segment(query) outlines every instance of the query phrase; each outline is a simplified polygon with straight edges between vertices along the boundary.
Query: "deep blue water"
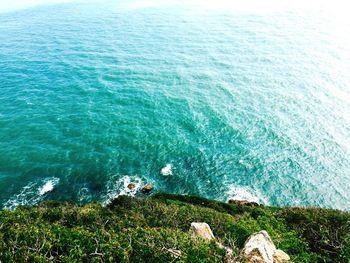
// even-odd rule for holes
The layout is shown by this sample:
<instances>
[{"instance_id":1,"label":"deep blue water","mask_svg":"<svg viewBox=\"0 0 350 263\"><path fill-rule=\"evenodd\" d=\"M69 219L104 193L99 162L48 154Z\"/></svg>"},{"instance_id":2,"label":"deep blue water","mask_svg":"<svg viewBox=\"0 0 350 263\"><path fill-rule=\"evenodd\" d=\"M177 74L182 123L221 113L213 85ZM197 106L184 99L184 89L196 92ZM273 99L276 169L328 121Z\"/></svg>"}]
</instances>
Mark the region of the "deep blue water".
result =
<instances>
[{"instance_id":1,"label":"deep blue water","mask_svg":"<svg viewBox=\"0 0 350 263\"><path fill-rule=\"evenodd\" d=\"M285 206L293 205L316 206L350 209L350 23L317 13L302 11L247 12L233 9L203 9L186 4L170 5L155 4L146 6L139 1L100 1L85 3L71 3L42 6L0 14L0 207L12 208L19 204L34 204L46 199L70 200L83 203L94 200L104 202L120 194L134 194L144 183L149 182L155 186L155 191L191 194L222 200L232 198L256 200L265 204ZM171 166L171 174L163 176L160 169ZM136 190L128 190L128 182L136 182Z\"/></svg>"}]
</instances>

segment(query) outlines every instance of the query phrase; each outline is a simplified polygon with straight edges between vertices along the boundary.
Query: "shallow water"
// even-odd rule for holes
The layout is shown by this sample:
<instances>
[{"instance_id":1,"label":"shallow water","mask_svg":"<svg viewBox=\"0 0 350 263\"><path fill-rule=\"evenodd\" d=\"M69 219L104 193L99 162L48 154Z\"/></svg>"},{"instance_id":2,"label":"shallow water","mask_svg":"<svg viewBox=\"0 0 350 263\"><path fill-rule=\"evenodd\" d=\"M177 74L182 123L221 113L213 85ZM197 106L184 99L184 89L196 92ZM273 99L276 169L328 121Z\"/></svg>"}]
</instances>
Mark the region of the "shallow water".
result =
<instances>
[{"instance_id":1,"label":"shallow water","mask_svg":"<svg viewBox=\"0 0 350 263\"><path fill-rule=\"evenodd\" d=\"M253 200L273 205L291 205L316 206L350 209L350 65L350 20L336 20L320 12L276 10L272 12L247 12L243 10L220 8L202 8L184 3L164 5L154 1L99 1L98 6L94 3L71 3L43 6L0 14L0 207L12 208L19 204L34 204L46 199L70 200L83 203L94 200L104 203L120 194L134 195L145 182L153 183L156 191L197 195L222 200L233 198ZM131 190L127 188L128 182L136 182L136 188ZM171 174L164 175L164 167L171 167Z\"/></svg>"}]
</instances>

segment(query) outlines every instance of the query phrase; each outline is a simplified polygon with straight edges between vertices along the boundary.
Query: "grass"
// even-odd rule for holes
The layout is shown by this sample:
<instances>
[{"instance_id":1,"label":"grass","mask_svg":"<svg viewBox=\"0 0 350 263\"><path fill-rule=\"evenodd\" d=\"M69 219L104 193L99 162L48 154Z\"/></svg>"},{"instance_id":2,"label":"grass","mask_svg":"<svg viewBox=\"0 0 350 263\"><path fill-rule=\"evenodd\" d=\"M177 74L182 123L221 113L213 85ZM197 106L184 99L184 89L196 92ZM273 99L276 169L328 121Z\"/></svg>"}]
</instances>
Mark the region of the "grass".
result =
<instances>
[{"instance_id":1,"label":"grass","mask_svg":"<svg viewBox=\"0 0 350 263\"><path fill-rule=\"evenodd\" d=\"M350 262L350 214L335 210L312 208L247 207L213 201L197 197L162 194L158 194L152 197L141 199L123 196L113 200L106 208L94 202L83 206L51 201L43 203L35 207L19 207L14 211L0 211L0 261L5 262L160 262L224 262L226 252L214 242L207 242L191 238L188 232L191 222L206 222L212 227L214 234L222 244L232 247L237 256L245 241L252 233L262 230L268 231L276 246L289 254L294 262ZM177 257L180 250L181 256Z\"/></svg>"}]
</instances>

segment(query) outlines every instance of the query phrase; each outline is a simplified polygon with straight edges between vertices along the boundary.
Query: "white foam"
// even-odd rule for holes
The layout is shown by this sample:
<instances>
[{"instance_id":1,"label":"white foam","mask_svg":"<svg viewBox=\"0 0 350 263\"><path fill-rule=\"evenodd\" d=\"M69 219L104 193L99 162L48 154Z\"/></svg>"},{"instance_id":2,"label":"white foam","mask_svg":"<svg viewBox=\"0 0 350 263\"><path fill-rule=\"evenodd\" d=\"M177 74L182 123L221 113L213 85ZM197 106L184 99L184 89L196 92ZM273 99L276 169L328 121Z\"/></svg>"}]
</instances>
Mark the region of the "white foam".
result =
<instances>
[{"instance_id":1,"label":"white foam","mask_svg":"<svg viewBox=\"0 0 350 263\"><path fill-rule=\"evenodd\" d=\"M243 158L239 160L239 164L243 166L248 169L253 169L254 167L254 165L248 160L250 159L245 159Z\"/></svg>"},{"instance_id":2,"label":"white foam","mask_svg":"<svg viewBox=\"0 0 350 263\"><path fill-rule=\"evenodd\" d=\"M142 185L142 180L141 178L137 176L133 176L125 175L120 178L116 178L119 176L113 176L109 182L107 184L107 191L106 195L103 199L103 204L107 204L112 200L116 198L121 195L135 196L137 192L141 189ZM130 189L129 186L130 184L134 184L134 187Z\"/></svg>"},{"instance_id":3,"label":"white foam","mask_svg":"<svg viewBox=\"0 0 350 263\"><path fill-rule=\"evenodd\" d=\"M30 205L31 203L31 199L30 197L32 193L32 189L35 188L36 184L37 183L29 183L28 185L24 186L18 194L16 194L9 199L4 203L3 208L6 209L12 210L16 207L20 205Z\"/></svg>"},{"instance_id":4,"label":"white foam","mask_svg":"<svg viewBox=\"0 0 350 263\"><path fill-rule=\"evenodd\" d=\"M59 179L57 178L51 178L53 179L48 179L44 185L39 189L39 193L41 196L46 194L47 193L52 191L57 183L59 182Z\"/></svg>"},{"instance_id":5,"label":"white foam","mask_svg":"<svg viewBox=\"0 0 350 263\"><path fill-rule=\"evenodd\" d=\"M166 164L166 166L161 169L161 174L165 176L172 175L172 165L170 164Z\"/></svg>"},{"instance_id":6,"label":"white foam","mask_svg":"<svg viewBox=\"0 0 350 263\"><path fill-rule=\"evenodd\" d=\"M26 205L30 206L35 205L39 203L44 200L45 196L49 191L50 193L59 182L59 178L54 177L50 177L36 182L31 182L25 186L16 194L9 199L4 203L3 208L11 210L15 209L19 205L25 206Z\"/></svg>"},{"instance_id":7,"label":"white foam","mask_svg":"<svg viewBox=\"0 0 350 263\"><path fill-rule=\"evenodd\" d=\"M232 185L229 188L228 192L226 194L226 201L231 200L229 199L240 200L246 200L251 202L255 202L263 204L265 204L267 203L265 198L262 196L260 192L254 190L254 194L252 193L253 191L248 189L244 187L239 187Z\"/></svg>"}]
</instances>

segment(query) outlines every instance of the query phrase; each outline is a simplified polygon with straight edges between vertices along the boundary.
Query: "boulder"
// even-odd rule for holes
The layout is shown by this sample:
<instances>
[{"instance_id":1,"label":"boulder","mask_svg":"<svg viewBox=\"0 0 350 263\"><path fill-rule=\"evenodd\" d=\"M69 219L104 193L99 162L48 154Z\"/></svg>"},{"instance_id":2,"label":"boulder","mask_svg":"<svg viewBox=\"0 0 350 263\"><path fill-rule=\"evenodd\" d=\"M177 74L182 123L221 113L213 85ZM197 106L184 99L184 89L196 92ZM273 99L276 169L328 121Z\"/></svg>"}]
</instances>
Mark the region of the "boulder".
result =
<instances>
[{"instance_id":1,"label":"boulder","mask_svg":"<svg viewBox=\"0 0 350 263\"><path fill-rule=\"evenodd\" d=\"M245 200L237 200L231 199L227 202L235 204L239 206L249 206L254 207L261 206L261 205L255 202L253 202Z\"/></svg>"},{"instance_id":2,"label":"boulder","mask_svg":"<svg viewBox=\"0 0 350 263\"><path fill-rule=\"evenodd\" d=\"M211 240L215 239L215 238L212 231L210 227L207 223L203 223L193 222L190 227L190 233L191 233L193 237L198 237L202 238L206 240Z\"/></svg>"},{"instance_id":3,"label":"boulder","mask_svg":"<svg viewBox=\"0 0 350 263\"><path fill-rule=\"evenodd\" d=\"M274 263L273 260L273 254L275 253L276 249L276 248L270 237L266 231L261 231L259 232L254 234L249 237L246 242L242 251L242 256L247 260L250 262L263 263Z\"/></svg>"},{"instance_id":4,"label":"boulder","mask_svg":"<svg viewBox=\"0 0 350 263\"><path fill-rule=\"evenodd\" d=\"M290 262L290 258L288 254L287 254L283 251L279 249L277 249L274 254L273 256L274 260L274 263L285 263Z\"/></svg>"},{"instance_id":5,"label":"boulder","mask_svg":"<svg viewBox=\"0 0 350 263\"><path fill-rule=\"evenodd\" d=\"M127 187L127 188L131 190L135 188L137 186L133 183L129 183Z\"/></svg>"},{"instance_id":6,"label":"boulder","mask_svg":"<svg viewBox=\"0 0 350 263\"><path fill-rule=\"evenodd\" d=\"M286 253L281 250L277 250L273 242L270 237L266 231L259 231L261 232L255 233L248 238L241 253L241 257L242 259L252 263L283 263L290 262L290 258Z\"/></svg>"},{"instance_id":7,"label":"boulder","mask_svg":"<svg viewBox=\"0 0 350 263\"><path fill-rule=\"evenodd\" d=\"M210 227L207 223L202 223L194 222L192 223L191 224L190 231L191 235L195 238L200 238L204 239L208 241L215 240L217 244L220 248L224 249L226 253L225 258L225 263L231 263L233 258L233 250L230 248L222 245L221 243L217 242Z\"/></svg>"},{"instance_id":8,"label":"boulder","mask_svg":"<svg viewBox=\"0 0 350 263\"><path fill-rule=\"evenodd\" d=\"M153 190L153 186L150 184L145 184L147 185L143 186L142 191L145 195L146 194L152 191Z\"/></svg>"}]
</instances>

